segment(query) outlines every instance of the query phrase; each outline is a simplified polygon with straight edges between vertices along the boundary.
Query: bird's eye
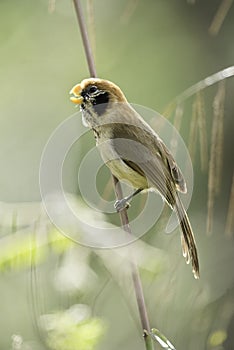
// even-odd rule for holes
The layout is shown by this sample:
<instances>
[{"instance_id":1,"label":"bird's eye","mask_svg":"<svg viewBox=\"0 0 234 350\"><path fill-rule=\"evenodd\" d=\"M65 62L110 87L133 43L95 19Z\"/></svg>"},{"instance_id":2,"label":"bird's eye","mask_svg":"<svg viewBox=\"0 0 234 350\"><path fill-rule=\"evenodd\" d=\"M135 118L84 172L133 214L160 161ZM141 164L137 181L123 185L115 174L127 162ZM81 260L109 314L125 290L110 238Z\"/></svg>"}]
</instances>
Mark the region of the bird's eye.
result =
<instances>
[{"instance_id":1,"label":"bird's eye","mask_svg":"<svg viewBox=\"0 0 234 350\"><path fill-rule=\"evenodd\" d=\"M94 85L89 88L89 93L94 93L99 89Z\"/></svg>"}]
</instances>

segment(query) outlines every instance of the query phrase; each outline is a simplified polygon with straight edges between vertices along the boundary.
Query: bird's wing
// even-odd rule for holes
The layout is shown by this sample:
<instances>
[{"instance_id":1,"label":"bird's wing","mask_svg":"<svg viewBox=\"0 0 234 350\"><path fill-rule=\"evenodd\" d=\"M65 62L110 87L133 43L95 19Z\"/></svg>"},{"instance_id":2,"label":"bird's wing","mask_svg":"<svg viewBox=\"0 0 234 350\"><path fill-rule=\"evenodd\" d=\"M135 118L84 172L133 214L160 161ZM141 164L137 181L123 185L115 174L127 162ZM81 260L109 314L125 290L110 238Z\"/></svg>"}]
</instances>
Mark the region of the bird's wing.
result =
<instances>
[{"instance_id":1,"label":"bird's wing","mask_svg":"<svg viewBox=\"0 0 234 350\"><path fill-rule=\"evenodd\" d=\"M163 142L160 139L161 156L164 157L167 163L171 173L172 177L174 180L177 190L183 193L186 193L187 191L186 183L184 179L183 175L174 158L171 153Z\"/></svg>"},{"instance_id":2,"label":"bird's wing","mask_svg":"<svg viewBox=\"0 0 234 350\"><path fill-rule=\"evenodd\" d=\"M142 144L147 146L148 144L153 153L160 155L162 162L170 172L173 180L178 191L185 193L187 192L186 183L183 176L181 171L176 162L173 156L167 147L152 128L148 125L134 109L128 105L126 109L126 104L120 104L118 107L118 117L121 121L113 129L114 137L118 137L119 133L119 129L122 123L125 123L121 131L121 137L125 137L137 141L137 140Z\"/></svg>"},{"instance_id":3,"label":"bird's wing","mask_svg":"<svg viewBox=\"0 0 234 350\"><path fill-rule=\"evenodd\" d=\"M187 191L186 184L181 171L176 162L173 156L162 140L159 137L156 133L141 117L130 105L121 103L113 108L114 112L111 116L108 115L109 120L111 120L111 126L113 138L117 138L121 136L123 138L130 139L137 141L143 145L148 145L152 153L161 158L162 166L165 170L169 170L170 173L177 190L184 193Z\"/></svg>"},{"instance_id":4,"label":"bird's wing","mask_svg":"<svg viewBox=\"0 0 234 350\"><path fill-rule=\"evenodd\" d=\"M169 162L168 156L163 147L160 139L155 139L155 135L151 131L136 126L124 124L117 124L112 127L113 132L111 142L111 144L119 158L120 158L132 169L141 175L145 176L148 181L149 187L155 187L167 201L173 207L175 199L176 183Z\"/></svg>"}]
</instances>

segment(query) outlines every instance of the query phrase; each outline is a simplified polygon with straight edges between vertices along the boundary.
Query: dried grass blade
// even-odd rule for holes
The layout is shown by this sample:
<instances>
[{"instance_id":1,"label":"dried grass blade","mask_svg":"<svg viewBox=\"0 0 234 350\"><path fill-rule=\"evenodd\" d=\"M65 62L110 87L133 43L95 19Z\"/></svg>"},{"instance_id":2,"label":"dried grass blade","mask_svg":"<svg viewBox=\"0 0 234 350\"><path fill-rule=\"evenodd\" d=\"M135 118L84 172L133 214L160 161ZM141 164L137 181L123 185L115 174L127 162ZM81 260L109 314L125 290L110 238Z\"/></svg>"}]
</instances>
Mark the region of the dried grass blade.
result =
<instances>
[{"instance_id":1,"label":"dried grass blade","mask_svg":"<svg viewBox=\"0 0 234 350\"><path fill-rule=\"evenodd\" d=\"M179 133L180 131L182 119L184 112L184 108L183 104L178 104L175 111L174 121L173 126L174 124L175 130L174 128L175 131L172 136L171 141L171 150L173 151L174 157L177 151L178 143L177 130Z\"/></svg>"},{"instance_id":2,"label":"dried grass blade","mask_svg":"<svg viewBox=\"0 0 234 350\"><path fill-rule=\"evenodd\" d=\"M226 223L225 232L227 236L232 236L234 233L234 175L233 173L232 183L231 187L229 203L227 217Z\"/></svg>"},{"instance_id":3,"label":"dried grass blade","mask_svg":"<svg viewBox=\"0 0 234 350\"><path fill-rule=\"evenodd\" d=\"M56 0L49 0L48 3L48 13L52 14L52 12L53 14L55 10Z\"/></svg>"},{"instance_id":4,"label":"dried grass blade","mask_svg":"<svg viewBox=\"0 0 234 350\"><path fill-rule=\"evenodd\" d=\"M219 129L220 125L220 119L223 119L223 117L219 118L223 108L224 94L224 89L223 82L221 82L218 87L218 90L214 99L213 106L214 113L213 118L211 140L211 144L209 165L208 182L208 201L207 206L208 210L207 219L207 233L211 233L212 229L213 214L215 197L218 193L218 189L220 182L221 170L220 166L222 161L222 145L219 144L222 139ZM221 130L222 134L224 132Z\"/></svg>"},{"instance_id":5,"label":"dried grass blade","mask_svg":"<svg viewBox=\"0 0 234 350\"><path fill-rule=\"evenodd\" d=\"M195 157L197 138L198 131L197 114L197 102L196 99L193 103L192 108L192 116L190 126L188 144L188 148L192 162L193 163L194 163Z\"/></svg>"},{"instance_id":6,"label":"dried grass blade","mask_svg":"<svg viewBox=\"0 0 234 350\"><path fill-rule=\"evenodd\" d=\"M208 166L208 154L207 133L206 121L205 112L205 105L203 96L201 91L200 90L197 94L197 108L198 128L199 134L200 150L201 170L206 173Z\"/></svg>"},{"instance_id":7,"label":"dried grass blade","mask_svg":"<svg viewBox=\"0 0 234 350\"><path fill-rule=\"evenodd\" d=\"M217 96L216 106L213 107L218 109L216 110L217 116L217 131L216 150L216 193L217 195L220 191L221 181L223 165L223 150L224 128L224 111L225 91L225 82L223 81L219 83L219 88Z\"/></svg>"},{"instance_id":8,"label":"dried grass blade","mask_svg":"<svg viewBox=\"0 0 234 350\"><path fill-rule=\"evenodd\" d=\"M234 76L234 66L230 66L214 74L209 76L204 79L193 85L187 89L182 93L175 98L176 99L169 104L171 105L176 102L180 103L186 100L190 97L197 93L197 92L202 90L217 83L233 76Z\"/></svg>"},{"instance_id":9,"label":"dried grass blade","mask_svg":"<svg viewBox=\"0 0 234 350\"><path fill-rule=\"evenodd\" d=\"M217 35L220 30L223 23L230 9L233 2L233 0L223 0L220 5L217 11L209 28L209 33L212 35Z\"/></svg>"}]
</instances>

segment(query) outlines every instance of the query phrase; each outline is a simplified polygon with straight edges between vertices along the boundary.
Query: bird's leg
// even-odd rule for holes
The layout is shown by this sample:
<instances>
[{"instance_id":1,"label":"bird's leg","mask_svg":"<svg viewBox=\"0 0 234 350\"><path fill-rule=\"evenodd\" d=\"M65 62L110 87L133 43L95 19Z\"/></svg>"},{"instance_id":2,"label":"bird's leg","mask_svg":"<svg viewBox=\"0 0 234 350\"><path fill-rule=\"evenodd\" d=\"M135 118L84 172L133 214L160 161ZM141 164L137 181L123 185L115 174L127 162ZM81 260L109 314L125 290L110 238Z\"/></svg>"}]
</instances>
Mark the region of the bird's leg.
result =
<instances>
[{"instance_id":1,"label":"bird's leg","mask_svg":"<svg viewBox=\"0 0 234 350\"><path fill-rule=\"evenodd\" d=\"M116 201L114 205L115 208L118 212L124 209L124 208L128 209L130 205L128 202L130 200L136 195L142 191L144 189L140 188L138 189L130 195L121 199Z\"/></svg>"}]
</instances>

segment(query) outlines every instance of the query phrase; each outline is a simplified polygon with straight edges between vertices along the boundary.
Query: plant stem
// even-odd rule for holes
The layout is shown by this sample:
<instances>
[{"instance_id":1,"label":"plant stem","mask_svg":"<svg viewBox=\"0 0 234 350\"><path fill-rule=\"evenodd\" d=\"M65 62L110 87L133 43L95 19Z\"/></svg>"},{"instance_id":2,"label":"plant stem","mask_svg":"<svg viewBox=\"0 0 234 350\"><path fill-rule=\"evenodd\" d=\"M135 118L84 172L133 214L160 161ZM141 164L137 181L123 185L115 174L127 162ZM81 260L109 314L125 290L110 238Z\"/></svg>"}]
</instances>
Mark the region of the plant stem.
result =
<instances>
[{"instance_id":1,"label":"plant stem","mask_svg":"<svg viewBox=\"0 0 234 350\"><path fill-rule=\"evenodd\" d=\"M83 45L85 50L86 58L87 61L90 74L91 77L97 77L95 65L94 61L91 47L85 22L81 4L80 1L81 0L73 0L74 5L78 21L81 35L82 37Z\"/></svg>"},{"instance_id":2,"label":"plant stem","mask_svg":"<svg viewBox=\"0 0 234 350\"><path fill-rule=\"evenodd\" d=\"M131 253L131 272L133 283L135 293L142 327L145 342L145 346L147 350L153 350L154 346L152 340L149 335L150 327L148 315L141 281L137 264L134 259ZM120 215L121 223L123 228L128 234L132 235L126 208L119 213ZM115 191L117 199L123 199L123 194L121 186L117 178L112 175L114 184Z\"/></svg>"},{"instance_id":3,"label":"plant stem","mask_svg":"<svg viewBox=\"0 0 234 350\"><path fill-rule=\"evenodd\" d=\"M145 346L146 350L153 350L154 346L151 338L148 334L150 331L150 326L144 297L143 290L138 268L136 263L132 257L131 264L131 273L135 292L137 304L144 336ZM84 19L84 17L81 5L80 0L73 0L74 5L84 46L87 61L90 74L91 77L97 77L95 66L90 43ZM129 234L132 234L126 208L119 213L123 229ZM121 186L117 178L112 175L115 190L117 199L122 199L123 195Z\"/></svg>"}]
</instances>

